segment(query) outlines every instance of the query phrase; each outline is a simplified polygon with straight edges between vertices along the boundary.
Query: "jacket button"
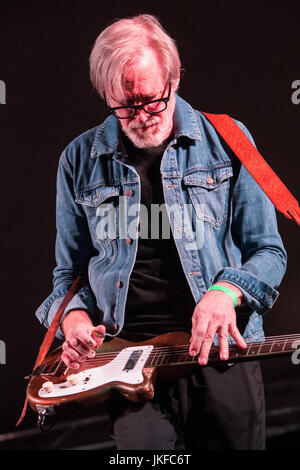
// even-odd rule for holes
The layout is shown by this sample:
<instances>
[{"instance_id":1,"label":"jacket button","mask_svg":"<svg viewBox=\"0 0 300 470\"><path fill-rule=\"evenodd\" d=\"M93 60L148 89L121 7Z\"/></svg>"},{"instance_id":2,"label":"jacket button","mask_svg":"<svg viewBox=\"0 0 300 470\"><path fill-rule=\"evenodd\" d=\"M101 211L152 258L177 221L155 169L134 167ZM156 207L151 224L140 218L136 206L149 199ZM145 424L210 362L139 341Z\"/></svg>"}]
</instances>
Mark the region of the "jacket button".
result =
<instances>
[{"instance_id":1,"label":"jacket button","mask_svg":"<svg viewBox=\"0 0 300 470\"><path fill-rule=\"evenodd\" d=\"M117 289L118 288L122 288L123 286L123 285L122 281L118 280L116 284Z\"/></svg>"},{"instance_id":2,"label":"jacket button","mask_svg":"<svg viewBox=\"0 0 300 470\"><path fill-rule=\"evenodd\" d=\"M126 240L127 245L131 245L133 241L130 237L127 237Z\"/></svg>"},{"instance_id":3,"label":"jacket button","mask_svg":"<svg viewBox=\"0 0 300 470\"><path fill-rule=\"evenodd\" d=\"M209 175L208 175L206 180L208 184L212 184L214 182L213 178Z\"/></svg>"},{"instance_id":4,"label":"jacket button","mask_svg":"<svg viewBox=\"0 0 300 470\"><path fill-rule=\"evenodd\" d=\"M129 197L131 197L133 195L133 191L131 189L127 189L125 192L125 195Z\"/></svg>"}]
</instances>

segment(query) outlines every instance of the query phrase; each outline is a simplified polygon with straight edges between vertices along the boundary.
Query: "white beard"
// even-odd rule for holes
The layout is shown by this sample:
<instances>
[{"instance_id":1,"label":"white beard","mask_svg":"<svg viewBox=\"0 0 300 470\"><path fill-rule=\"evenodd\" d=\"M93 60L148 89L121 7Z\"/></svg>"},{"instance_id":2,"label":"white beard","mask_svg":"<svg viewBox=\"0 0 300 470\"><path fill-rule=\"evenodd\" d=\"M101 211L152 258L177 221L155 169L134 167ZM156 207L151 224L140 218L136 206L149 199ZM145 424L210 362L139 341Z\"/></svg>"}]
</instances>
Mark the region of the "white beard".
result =
<instances>
[{"instance_id":1,"label":"white beard","mask_svg":"<svg viewBox=\"0 0 300 470\"><path fill-rule=\"evenodd\" d=\"M160 118L156 116L152 116L143 124L134 121L130 124L128 128L123 130L127 136L133 143L137 148L142 148L157 147L162 144L162 142L168 138L172 130L168 131L166 123L162 123Z\"/></svg>"}]
</instances>

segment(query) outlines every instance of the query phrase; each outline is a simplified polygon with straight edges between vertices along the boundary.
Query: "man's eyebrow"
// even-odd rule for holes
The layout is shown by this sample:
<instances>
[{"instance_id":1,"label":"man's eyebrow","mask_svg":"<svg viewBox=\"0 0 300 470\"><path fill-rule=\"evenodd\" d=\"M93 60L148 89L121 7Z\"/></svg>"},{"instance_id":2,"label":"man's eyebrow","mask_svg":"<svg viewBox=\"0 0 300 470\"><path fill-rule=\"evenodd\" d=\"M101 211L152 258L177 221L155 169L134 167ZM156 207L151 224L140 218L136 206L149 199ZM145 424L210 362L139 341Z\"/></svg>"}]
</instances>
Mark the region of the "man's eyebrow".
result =
<instances>
[{"instance_id":1,"label":"man's eyebrow","mask_svg":"<svg viewBox=\"0 0 300 470\"><path fill-rule=\"evenodd\" d=\"M127 100L125 99L120 101L120 104L122 104L122 106L126 106L126 105L130 106L134 104L136 102L142 102L140 103L152 101L158 95L156 94L142 95L138 94L140 95L135 95L135 96Z\"/></svg>"}]
</instances>

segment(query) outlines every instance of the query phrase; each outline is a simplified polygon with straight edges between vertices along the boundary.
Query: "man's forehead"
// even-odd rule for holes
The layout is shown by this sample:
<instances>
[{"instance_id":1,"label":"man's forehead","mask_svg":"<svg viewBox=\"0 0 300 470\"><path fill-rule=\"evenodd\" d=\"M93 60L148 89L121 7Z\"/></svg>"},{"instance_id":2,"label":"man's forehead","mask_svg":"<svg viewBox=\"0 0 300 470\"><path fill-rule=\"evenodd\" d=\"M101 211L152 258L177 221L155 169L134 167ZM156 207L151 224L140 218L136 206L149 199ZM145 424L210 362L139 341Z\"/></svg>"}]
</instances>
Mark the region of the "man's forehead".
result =
<instances>
[{"instance_id":1,"label":"man's forehead","mask_svg":"<svg viewBox=\"0 0 300 470\"><path fill-rule=\"evenodd\" d=\"M144 93L151 90L156 91L160 88L163 83L163 78L160 76L153 77L150 73L149 76L143 76L129 77L127 76L124 80L124 90L126 94L128 93L132 94L139 93L145 94Z\"/></svg>"},{"instance_id":2,"label":"man's forehead","mask_svg":"<svg viewBox=\"0 0 300 470\"><path fill-rule=\"evenodd\" d=\"M163 75L161 67L156 55L153 51L147 49L143 55L137 57L129 63L123 76L124 84L125 82L126 89L131 90L136 86L155 86L156 83L163 81L162 76Z\"/></svg>"},{"instance_id":3,"label":"man's forehead","mask_svg":"<svg viewBox=\"0 0 300 470\"><path fill-rule=\"evenodd\" d=\"M127 77L123 79L123 84L122 89L118 90L113 90L112 94L115 100L120 103L132 101L144 101L148 99L149 101L155 97L162 92L165 85L165 81L163 77L158 76L154 77L149 76L139 77Z\"/></svg>"},{"instance_id":4,"label":"man's forehead","mask_svg":"<svg viewBox=\"0 0 300 470\"><path fill-rule=\"evenodd\" d=\"M123 76L123 80L126 89L131 90L135 87L141 86L142 87L157 86L157 84L160 85L163 80L163 75L162 71L157 63L156 67L153 63L153 65L146 66L132 65L128 68Z\"/></svg>"}]
</instances>

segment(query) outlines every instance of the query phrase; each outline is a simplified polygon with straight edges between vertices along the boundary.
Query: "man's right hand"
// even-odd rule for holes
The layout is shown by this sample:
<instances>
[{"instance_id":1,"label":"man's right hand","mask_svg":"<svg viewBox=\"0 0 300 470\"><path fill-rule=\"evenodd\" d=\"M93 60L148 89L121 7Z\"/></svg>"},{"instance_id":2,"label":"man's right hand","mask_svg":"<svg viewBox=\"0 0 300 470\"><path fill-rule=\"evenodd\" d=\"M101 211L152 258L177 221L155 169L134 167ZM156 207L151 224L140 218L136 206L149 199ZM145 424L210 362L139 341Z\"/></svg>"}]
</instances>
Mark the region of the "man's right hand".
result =
<instances>
[{"instance_id":1,"label":"man's right hand","mask_svg":"<svg viewBox=\"0 0 300 470\"><path fill-rule=\"evenodd\" d=\"M95 349L100 346L101 346L104 340L106 329L102 324L94 327L87 313L83 311L77 311L73 310L63 319L62 328L65 335L65 341L62 346L63 352L61 358L68 368L78 369L81 363L87 359L95 356ZM98 337L97 332L101 334Z\"/></svg>"}]
</instances>

